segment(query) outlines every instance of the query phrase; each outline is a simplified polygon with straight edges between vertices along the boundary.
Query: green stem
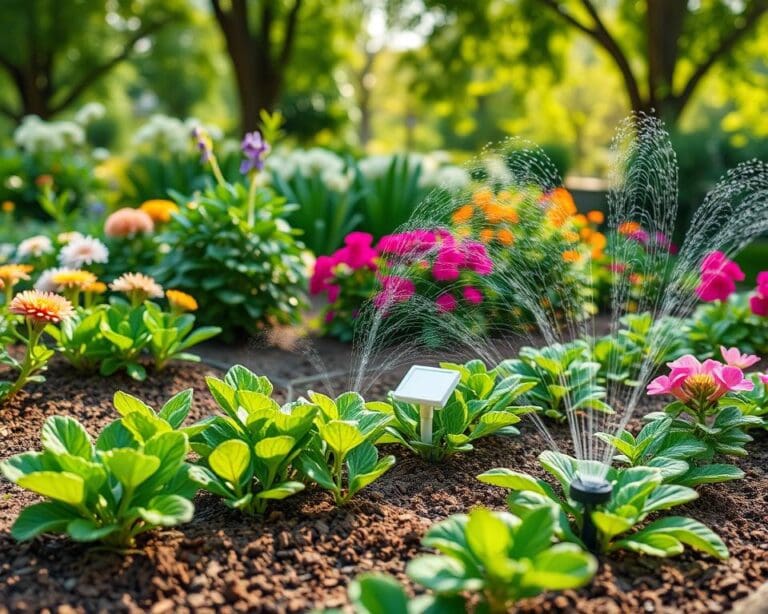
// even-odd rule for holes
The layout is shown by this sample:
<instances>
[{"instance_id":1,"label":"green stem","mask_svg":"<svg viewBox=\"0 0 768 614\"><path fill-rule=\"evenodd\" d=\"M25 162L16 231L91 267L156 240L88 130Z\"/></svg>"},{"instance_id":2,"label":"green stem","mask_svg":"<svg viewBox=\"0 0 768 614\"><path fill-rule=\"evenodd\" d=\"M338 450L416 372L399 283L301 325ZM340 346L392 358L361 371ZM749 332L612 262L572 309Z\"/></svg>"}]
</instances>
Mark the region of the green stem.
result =
<instances>
[{"instance_id":1,"label":"green stem","mask_svg":"<svg viewBox=\"0 0 768 614\"><path fill-rule=\"evenodd\" d=\"M19 376L14 384L7 393L6 398L10 398L20 391L28 379L39 366L34 359L33 354L36 346L44 329L33 326L31 322L27 321L28 334L27 343L24 359L21 366Z\"/></svg>"},{"instance_id":2,"label":"green stem","mask_svg":"<svg viewBox=\"0 0 768 614\"><path fill-rule=\"evenodd\" d=\"M247 202L247 223L249 228L253 226L255 219L255 203L256 191L258 183L258 174L254 172L249 187Z\"/></svg>"},{"instance_id":3,"label":"green stem","mask_svg":"<svg viewBox=\"0 0 768 614\"><path fill-rule=\"evenodd\" d=\"M222 186L227 186L227 183L221 171L217 160L215 156L211 152L209 160L213 174L218 184Z\"/></svg>"}]
</instances>

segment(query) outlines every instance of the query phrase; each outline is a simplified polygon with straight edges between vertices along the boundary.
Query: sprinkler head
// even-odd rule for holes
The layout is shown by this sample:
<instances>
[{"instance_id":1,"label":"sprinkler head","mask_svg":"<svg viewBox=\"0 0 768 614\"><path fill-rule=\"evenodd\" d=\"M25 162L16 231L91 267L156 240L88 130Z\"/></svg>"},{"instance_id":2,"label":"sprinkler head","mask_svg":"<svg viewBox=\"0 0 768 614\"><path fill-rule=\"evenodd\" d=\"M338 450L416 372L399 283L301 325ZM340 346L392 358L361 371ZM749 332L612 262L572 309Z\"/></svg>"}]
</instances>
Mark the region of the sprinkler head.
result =
<instances>
[{"instance_id":1,"label":"sprinkler head","mask_svg":"<svg viewBox=\"0 0 768 614\"><path fill-rule=\"evenodd\" d=\"M578 476L571 482L569 493L570 498L582 504L592 506L601 504L606 502L610 499L612 492L612 485L606 479L591 479L585 480Z\"/></svg>"}]
</instances>

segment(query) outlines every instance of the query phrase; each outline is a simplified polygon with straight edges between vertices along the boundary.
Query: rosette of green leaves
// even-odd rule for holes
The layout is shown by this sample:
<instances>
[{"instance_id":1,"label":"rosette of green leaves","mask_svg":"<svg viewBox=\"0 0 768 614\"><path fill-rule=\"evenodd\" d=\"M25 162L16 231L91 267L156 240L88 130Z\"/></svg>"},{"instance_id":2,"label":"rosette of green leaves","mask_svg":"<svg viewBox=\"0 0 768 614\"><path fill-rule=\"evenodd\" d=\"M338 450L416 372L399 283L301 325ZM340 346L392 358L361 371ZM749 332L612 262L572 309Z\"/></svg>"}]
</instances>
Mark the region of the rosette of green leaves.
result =
<instances>
[{"instance_id":1,"label":"rosette of green leaves","mask_svg":"<svg viewBox=\"0 0 768 614\"><path fill-rule=\"evenodd\" d=\"M105 311L109 309L108 305L102 304L87 309L79 308L74 316L57 326L49 325L45 330L55 341L57 345L56 349L72 366L81 371L97 371L101 362L113 352L114 345L101 334L101 324Z\"/></svg>"},{"instance_id":2,"label":"rosette of green leaves","mask_svg":"<svg viewBox=\"0 0 768 614\"><path fill-rule=\"evenodd\" d=\"M225 339L232 339L241 331L256 333L261 325L269 322L296 323L305 304L306 269L301 256L303 247L296 239L296 232L282 219L292 208L266 188L259 188L256 195L255 222L250 226L247 221L248 190L240 183L227 186L218 185L207 190L196 202L188 204L186 199L178 197L181 208L157 240L174 247L153 271L153 276L166 287L178 288L197 297L199 302L198 321L205 325L222 326Z\"/></svg>"},{"instance_id":3,"label":"rosette of green leaves","mask_svg":"<svg viewBox=\"0 0 768 614\"><path fill-rule=\"evenodd\" d=\"M538 349L531 347L523 347L518 354L518 358L505 360L496 367L496 371L503 375L515 374L536 383L521 400L527 404L542 406L544 415L559 420L566 420L566 411L590 410L611 413L611 409L604 401L606 389L595 382L601 365L590 360L588 344L584 341L578 340L565 344L555 344Z\"/></svg>"},{"instance_id":4,"label":"rosette of green leaves","mask_svg":"<svg viewBox=\"0 0 768 614\"><path fill-rule=\"evenodd\" d=\"M684 403L676 401L666 406L663 412L652 412L643 417L647 422L666 416L671 416L670 432L684 434L696 439L706 447L706 451L700 455L702 459L711 462L716 455L744 457L748 454L744 446L754 439L746 432L749 428L760 427L763 423L762 418L754 415L744 415L741 411L737 397L727 394L704 415L693 411Z\"/></svg>"},{"instance_id":5,"label":"rosette of green leaves","mask_svg":"<svg viewBox=\"0 0 768 614\"><path fill-rule=\"evenodd\" d=\"M200 462L192 470L192 478L204 489L223 498L227 505L248 514L264 514L270 501L283 499L304 489L304 483L293 479L294 471L292 464L299 454L305 449L313 435L314 420L318 410L312 405L297 403L283 409L271 398L273 387L267 378L257 376L244 367L238 365L230 369L223 380L209 377L206 384L225 415L208 418L196 426L198 432L191 436L191 448L201 456Z\"/></svg>"},{"instance_id":6,"label":"rosette of green leaves","mask_svg":"<svg viewBox=\"0 0 768 614\"><path fill-rule=\"evenodd\" d=\"M508 612L511 604L520 599L534 596L545 590L558 590L578 588L588 583L597 571L597 561L593 556L574 543L554 543L556 525L551 507L539 507L521 518L509 513L492 511L482 508L475 509L468 515L455 515L432 526L426 534L422 542L424 546L436 549L440 554L417 557L407 565L407 574L411 579L439 594L458 596L468 593L478 595L481 610L497 613Z\"/></svg>"},{"instance_id":7,"label":"rosette of green leaves","mask_svg":"<svg viewBox=\"0 0 768 614\"><path fill-rule=\"evenodd\" d=\"M193 362L199 362L201 358L186 351L194 346L219 334L222 329L216 326L202 327L194 329L195 316L189 313L175 314L163 311L159 306L151 302L146 302L143 314L143 322L150 336L147 347L153 358L156 370L162 370L170 360L181 360Z\"/></svg>"},{"instance_id":8,"label":"rosette of green leaves","mask_svg":"<svg viewBox=\"0 0 768 614\"><path fill-rule=\"evenodd\" d=\"M753 391L748 391L736 393L732 393L721 399L720 404L726 404L739 409L743 416L752 416L760 419L761 423L752 422L744 427L747 428L762 426L763 429L768 429L768 385L761 380L758 374L753 373L746 376L753 382L754 386Z\"/></svg>"},{"instance_id":9,"label":"rosette of green leaves","mask_svg":"<svg viewBox=\"0 0 768 614\"><path fill-rule=\"evenodd\" d=\"M177 430L189 410L191 391L186 391L170 399L158 414L136 398L120 393L115 396L115 407L123 417L104 429L94 444L84 427L75 419L62 416L49 416L42 429L42 451L21 453L0 464L0 469L10 481L44 497L45 501L31 505L23 510L10 530L18 540L27 540L44 533L64 533L77 542L101 541L108 545L122 548L134 545L136 536L160 526L173 526L190 520L194 509L191 501L197 488L189 479L186 458L189 447L186 433Z\"/></svg>"},{"instance_id":10,"label":"rosette of green leaves","mask_svg":"<svg viewBox=\"0 0 768 614\"><path fill-rule=\"evenodd\" d=\"M392 414L394 418L379 443L399 443L427 460L438 461L454 453L471 451L475 440L491 435L515 436L520 432L513 426L520 421L520 416L541 409L537 406L513 404L536 386L537 382L516 374L503 377L497 369L489 371L481 360L473 360L463 365L442 362L440 367L459 371L461 380L445 407L434 412L433 439L431 444L422 443L419 435L420 415L418 406L395 400L390 404L374 404L373 408Z\"/></svg>"},{"instance_id":11,"label":"rosette of green leaves","mask_svg":"<svg viewBox=\"0 0 768 614\"><path fill-rule=\"evenodd\" d=\"M381 435L386 425L393 419L387 412L374 410L383 404L366 403L359 394L351 392L343 394L334 400L324 395L310 391L308 395L311 403L319 409L316 420L316 428L309 446L296 460L296 466L306 477L331 492L337 505L343 505L357 493L380 477L394 465L395 457L391 455L380 458L375 443Z\"/></svg>"},{"instance_id":12,"label":"rosette of green leaves","mask_svg":"<svg viewBox=\"0 0 768 614\"><path fill-rule=\"evenodd\" d=\"M635 437L628 431L624 430L618 435L597 432L595 436L616 448L615 461L630 466L645 466L657 468L663 475L665 483L672 483L693 487L703 484L721 482L744 478L744 472L734 465L719 463L710 463L700 460L708 454L708 445L686 432L673 432L671 429L673 421L670 417L664 416L648 422Z\"/></svg>"},{"instance_id":13,"label":"rosette of green leaves","mask_svg":"<svg viewBox=\"0 0 768 614\"><path fill-rule=\"evenodd\" d=\"M721 539L705 525L693 519L679 516L662 517L640 527L649 514L669 509L697 498L698 494L691 488L676 484L664 484L664 475L659 469L652 467L632 467L624 469L608 468L606 479L614 485L611 498L608 502L595 508L591 516L598 532L599 551L606 552L626 549L654 556L670 556L682 553L685 545L722 559L727 558L728 551ZM555 534L559 538L584 546L577 534L583 526L584 507L566 495L577 475L594 473L593 461L581 461L560 453L545 451L539 457L540 463L561 485L561 493L556 492L548 482L523 473L503 468L491 470L477 477L480 481L512 490L507 501L511 512L523 518L543 508L550 509L556 519Z\"/></svg>"},{"instance_id":14,"label":"rosette of green leaves","mask_svg":"<svg viewBox=\"0 0 768 614\"><path fill-rule=\"evenodd\" d=\"M743 353L763 355L768 354L768 331L763 318L752 313L750 306L748 292L733 293L727 300L700 304L688 320L687 333L689 343L693 349L692 353L700 359L720 357L720 347L738 347Z\"/></svg>"},{"instance_id":15,"label":"rosette of green leaves","mask_svg":"<svg viewBox=\"0 0 768 614\"><path fill-rule=\"evenodd\" d=\"M622 326L615 334L607 335L596 340L592 352L594 360L600 364L599 376L601 383L610 382L619 382L629 386L638 386L641 369L646 364L660 365L675 359L691 351L687 346L687 340L682 328L682 322L676 318L667 317L654 322L652 315L647 312L642 314L627 314L620 319Z\"/></svg>"},{"instance_id":16,"label":"rosette of green leaves","mask_svg":"<svg viewBox=\"0 0 768 614\"><path fill-rule=\"evenodd\" d=\"M466 614L467 610L464 598L457 595L425 594L412 599L398 580L386 574L380 573L367 573L359 576L351 582L348 591L348 597L356 614L386 614L390 613L413 614ZM325 610L324 614L341 614L341 610Z\"/></svg>"},{"instance_id":17,"label":"rosette of green leaves","mask_svg":"<svg viewBox=\"0 0 768 614\"><path fill-rule=\"evenodd\" d=\"M144 322L144 306L134 307L128 302L118 297L112 297L107 308L101 312L102 316L99 325L99 330L103 338L111 344L109 354L101 360L99 372L103 375L109 376L120 370L125 370L134 380L143 381L146 377L146 369L140 362L140 356L151 340L151 335Z\"/></svg>"}]
</instances>

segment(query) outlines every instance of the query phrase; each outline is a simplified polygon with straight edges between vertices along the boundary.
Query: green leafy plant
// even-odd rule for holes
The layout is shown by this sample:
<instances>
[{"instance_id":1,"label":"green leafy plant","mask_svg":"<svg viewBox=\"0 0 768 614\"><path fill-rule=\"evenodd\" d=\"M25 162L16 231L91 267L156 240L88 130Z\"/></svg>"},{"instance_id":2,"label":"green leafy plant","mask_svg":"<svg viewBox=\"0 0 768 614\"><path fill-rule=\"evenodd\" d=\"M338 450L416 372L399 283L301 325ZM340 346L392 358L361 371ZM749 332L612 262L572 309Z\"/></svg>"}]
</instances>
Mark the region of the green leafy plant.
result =
<instances>
[{"instance_id":1,"label":"green leafy plant","mask_svg":"<svg viewBox=\"0 0 768 614\"><path fill-rule=\"evenodd\" d=\"M693 354L700 358L719 358L720 347L738 347L743 353L768 355L768 329L765 325L764 318L754 314L750 306L750 292L733 293L726 301L717 301L700 304L687 321L686 333Z\"/></svg>"},{"instance_id":2,"label":"green leafy plant","mask_svg":"<svg viewBox=\"0 0 768 614\"><path fill-rule=\"evenodd\" d=\"M763 429L768 429L768 375L755 374L751 374L747 377L753 382L754 386L752 390L729 395L722 401L734 407L738 408L743 416L749 416L757 418L761 420L761 425ZM744 428L748 428L760 426L757 422L750 420L749 424L744 425Z\"/></svg>"},{"instance_id":3,"label":"green leafy plant","mask_svg":"<svg viewBox=\"0 0 768 614\"><path fill-rule=\"evenodd\" d=\"M451 454L473 450L473 441L493 434L509 436L520 434L513 425L519 422L521 415L538 410L536 406L521 406L512 404L536 386L536 382L519 375L511 375L504 377L499 369L489 371L481 360L474 360L462 365L441 362L441 367L459 371L460 382L444 408L435 412L432 443L424 443L420 437L420 409L416 405L395 400L390 404L371 405L377 410L391 414L394 418L379 443L399 443L427 460L438 461Z\"/></svg>"},{"instance_id":4,"label":"green leafy plant","mask_svg":"<svg viewBox=\"0 0 768 614\"><path fill-rule=\"evenodd\" d=\"M386 574L378 573L367 573L359 576L349 585L348 595L354 610L357 614L383 614L393 612L408 614L466 614L465 598L457 595L425 594L414 598L410 598L401 584L394 578ZM336 614L337 610L327 611L323 614Z\"/></svg>"},{"instance_id":5,"label":"green leafy plant","mask_svg":"<svg viewBox=\"0 0 768 614\"><path fill-rule=\"evenodd\" d=\"M380 458L375 443L392 417L387 411L380 411L382 403L366 403L359 394L351 392L343 394L334 400L317 392L308 392L312 404L319 408L316 423L316 431L308 448L296 459L296 465L303 474L323 488L332 492L336 505L344 505L358 492L379 478L395 464L395 457L391 455Z\"/></svg>"},{"instance_id":6,"label":"green leafy plant","mask_svg":"<svg viewBox=\"0 0 768 614\"><path fill-rule=\"evenodd\" d=\"M567 411L589 410L607 412L613 412L604 401L606 390L596 383L596 377L601 365L589 359L588 344L584 341L578 340L565 344L555 344L539 349L524 346L520 351L518 358L505 360L495 368L501 374L516 374L536 383L523 398L524 402L543 407L543 415L560 420L565 420Z\"/></svg>"},{"instance_id":7,"label":"green leafy plant","mask_svg":"<svg viewBox=\"0 0 768 614\"><path fill-rule=\"evenodd\" d=\"M591 519L597 529L598 545L600 553L626 549L654 556L670 556L682 553L685 545L722 559L728 556L727 548L715 533L698 521L680 516L662 517L642 526L649 514L665 510L689 502L699 496L694 489L677 484L664 484L664 474L660 469L653 467L634 467L619 469L609 467L605 477L613 486L610 500L592 510ZM550 510L556 520L555 534L558 538L583 545L577 534L584 526L584 506L569 498L570 485L578 475L589 475L595 473L594 461L581 461L557 452L545 451L539 457L540 464L560 483L561 492L557 493L548 482L523 473L503 468L494 469L477 476L480 481L512 490L508 500L511 512L523 518L543 508Z\"/></svg>"},{"instance_id":8,"label":"green leafy plant","mask_svg":"<svg viewBox=\"0 0 768 614\"><path fill-rule=\"evenodd\" d=\"M223 380L211 377L207 379L209 390L225 415L207 418L196 426L197 432L191 436L191 447L201 457L199 463L192 469L191 476L203 489L223 498L227 505L248 514L263 514L271 500L283 499L305 489L305 484L293 479L295 472L292 463L307 446L313 435L314 420L319 411L314 405L295 403L283 410L271 397L273 387L267 378L257 376L244 367L238 365L230 369Z\"/></svg>"},{"instance_id":9,"label":"green leafy plant","mask_svg":"<svg viewBox=\"0 0 768 614\"><path fill-rule=\"evenodd\" d=\"M16 539L27 540L44 533L64 533L77 542L101 541L110 546L124 548L133 546L138 535L160 526L173 526L190 520L194 509L191 500L197 489L188 476L189 467L185 461L189 447L186 433L179 429L188 413L192 398L190 389L171 398L158 413L134 397L119 392L114 396L115 407L122 417L105 428L94 444L84 427L72 417L49 416L42 429L42 451L22 453L0 463L0 470L13 483L43 496L47 500L29 506L22 511L10 531Z\"/></svg>"},{"instance_id":10,"label":"green leafy plant","mask_svg":"<svg viewBox=\"0 0 768 614\"><path fill-rule=\"evenodd\" d=\"M653 467L660 470L666 483L673 483L691 487L707 483L713 483L744 478L744 472L734 465L719 463L709 463L700 460L709 452L708 446L688 432L672 430L673 419L665 415L648 422L635 437L625 429L618 435L597 432L595 436L613 446L619 454L614 456L615 461L632 467L639 466Z\"/></svg>"},{"instance_id":11,"label":"green leafy plant","mask_svg":"<svg viewBox=\"0 0 768 614\"><path fill-rule=\"evenodd\" d=\"M596 572L597 562L593 556L574 543L553 544L556 524L551 508L540 507L521 518L508 513L491 511L483 508L474 509L469 515L455 515L431 527L423 539L423 545L438 550L440 554L417 557L407 565L407 573L411 579L441 595L459 595L470 593L478 595L480 608L491 613L508 612L511 604L520 599L534 596L545 590L558 590L579 588L589 582Z\"/></svg>"}]
</instances>

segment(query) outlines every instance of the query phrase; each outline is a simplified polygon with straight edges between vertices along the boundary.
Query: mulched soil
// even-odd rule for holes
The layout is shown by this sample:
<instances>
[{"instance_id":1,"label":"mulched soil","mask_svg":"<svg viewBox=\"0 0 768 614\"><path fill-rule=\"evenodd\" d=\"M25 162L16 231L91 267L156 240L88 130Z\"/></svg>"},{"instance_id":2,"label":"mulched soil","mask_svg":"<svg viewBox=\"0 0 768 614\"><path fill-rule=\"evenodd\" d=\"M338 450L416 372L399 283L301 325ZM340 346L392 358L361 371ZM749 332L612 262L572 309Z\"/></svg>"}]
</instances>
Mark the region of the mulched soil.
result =
<instances>
[{"instance_id":1,"label":"mulched soil","mask_svg":"<svg viewBox=\"0 0 768 614\"><path fill-rule=\"evenodd\" d=\"M198 495L193 522L175 529L154 532L142 541L137 552L120 555L49 536L17 544L7 532L19 510L37 498L5 481L0 482L0 611L173 612L196 611L304 612L315 607L345 606L347 583L358 573L371 570L390 572L404 580L405 563L422 551L419 540L430 523L481 504L504 509L504 491L476 482L475 475L493 467L506 466L542 475L535 458L544 446L542 437L528 424L520 437L483 439L474 451L432 466L397 447L387 450L399 458L395 467L343 509L335 509L326 493L312 489L277 504L263 521L241 516L210 495ZM724 562L690 552L668 561L628 554L605 559L596 580L584 590L545 595L520 604L521 611L642 612L721 612L756 591L768 578L768 530L764 521L768 493L768 433L756 433L748 458L738 462L748 476L741 481L702 487L700 499L678 509L716 529L730 548L732 558ZM115 417L110 400L117 388L136 395L156 407L171 395L190 386L196 390L192 420L208 415L216 407L205 390L204 377L217 371L209 366L174 366L142 385L122 376L107 379L78 375L55 361L48 374L48 383L22 392L0 415L1 458L39 446L39 432L45 417L57 413L78 417L93 434ZM552 425L553 436L567 446L567 429ZM759 598L753 612L765 605Z\"/></svg>"}]
</instances>

